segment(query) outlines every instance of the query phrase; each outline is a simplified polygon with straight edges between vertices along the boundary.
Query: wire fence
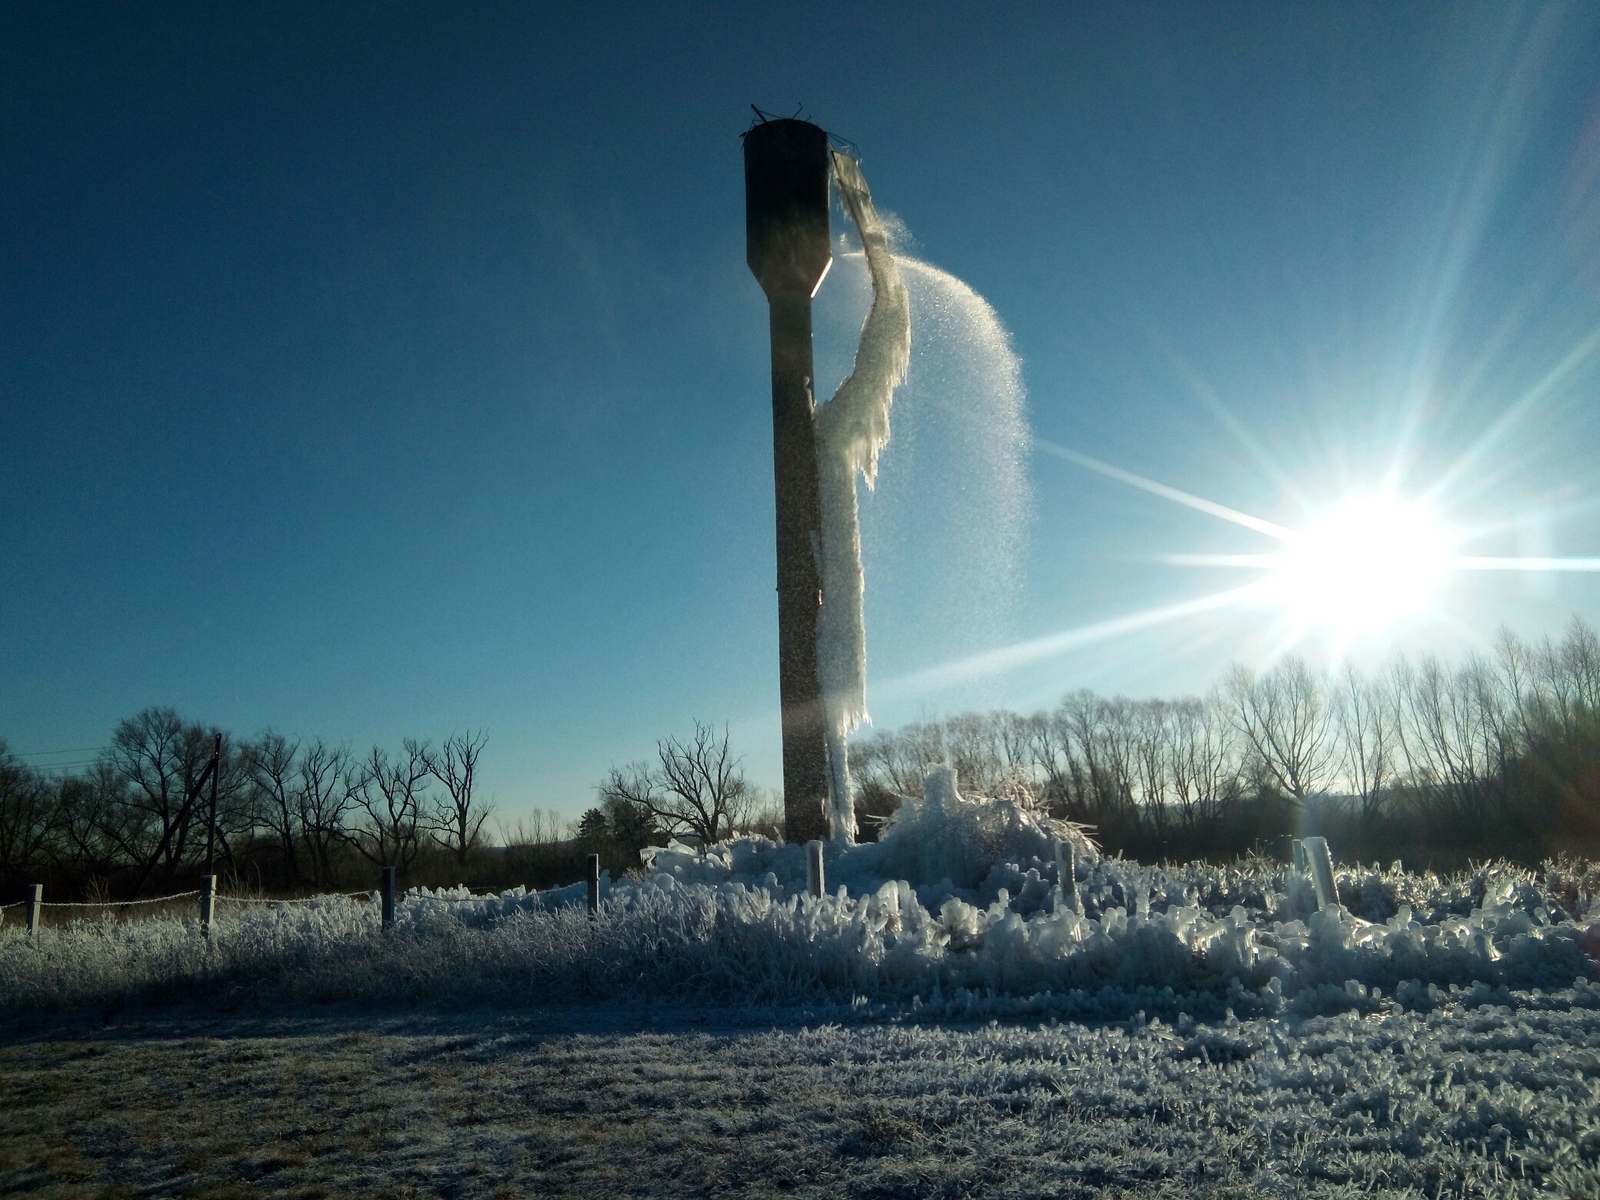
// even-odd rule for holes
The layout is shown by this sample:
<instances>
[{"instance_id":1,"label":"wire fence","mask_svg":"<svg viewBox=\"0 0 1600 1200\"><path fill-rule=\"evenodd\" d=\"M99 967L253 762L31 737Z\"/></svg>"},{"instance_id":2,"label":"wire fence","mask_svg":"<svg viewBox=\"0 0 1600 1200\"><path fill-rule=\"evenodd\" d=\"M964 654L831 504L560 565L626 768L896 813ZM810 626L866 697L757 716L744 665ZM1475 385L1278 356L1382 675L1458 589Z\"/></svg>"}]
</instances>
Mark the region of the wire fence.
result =
<instances>
[{"instance_id":1,"label":"wire fence","mask_svg":"<svg viewBox=\"0 0 1600 1200\"><path fill-rule=\"evenodd\" d=\"M39 902L41 907L50 908L108 908L159 904L170 901L200 895L199 888L189 891L165 896L140 899L73 902Z\"/></svg>"},{"instance_id":2,"label":"wire fence","mask_svg":"<svg viewBox=\"0 0 1600 1200\"><path fill-rule=\"evenodd\" d=\"M243 904L275 905L294 904L314 904L334 899L347 898L371 898L377 889L364 890L342 893L325 893L307 897L280 898L239 896L219 894L215 898L220 902Z\"/></svg>"},{"instance_id":3,"label":"wire fence","mask_svg":"<svg viewBox=\"0 0 1600 1200\"><path fill-rule=\"evenodd\" d=\"M341 893L322 893L307 897L252 897L216 893L215 901L239 904L278 905L293 904L315 904L342 898L371 898L379 889L363 889ZM45 908L120 908L132 906L152 905L201 895L199 888L158 897L124 900L111 899L100 901L63 902L40 901L39 906ZM499 899L500 893L487 892L462 896L401 894L396 901L472 902ZM22 900L0 905L0 911L28 906L32 901Z\"/></svg>"},{"instance_id":4,"label":"wire fence","mask_svg":"<svg viewBox=\"0 0 1600 1200\"><path fill-rule=\"evenodd\" d=\"M158 905L199 897L200 927L203 935L209 937L217 904L286 906L324 904L331 900L364 899L381 905L383 926L386 931L394 925L396 904L411 903L478 903L502 899L502 893L451 895L430 894L424 889L414 889L409 895L399 890L397 867L385 866L378 888L339 893L327 893L306 897L273 897L224 894L216 889L214 876L203 876L201 888L145 899L54 902L43 901L43 884L28 885L32 897L0 906L0 915L12 908L26 908L28 933L31 937L39 931L43 909L73 909L116 910L129 907ZM591 915L598 913L600 873L598 855L587 855L586 876L588 907Z\"/></svg>"}]
</instances>

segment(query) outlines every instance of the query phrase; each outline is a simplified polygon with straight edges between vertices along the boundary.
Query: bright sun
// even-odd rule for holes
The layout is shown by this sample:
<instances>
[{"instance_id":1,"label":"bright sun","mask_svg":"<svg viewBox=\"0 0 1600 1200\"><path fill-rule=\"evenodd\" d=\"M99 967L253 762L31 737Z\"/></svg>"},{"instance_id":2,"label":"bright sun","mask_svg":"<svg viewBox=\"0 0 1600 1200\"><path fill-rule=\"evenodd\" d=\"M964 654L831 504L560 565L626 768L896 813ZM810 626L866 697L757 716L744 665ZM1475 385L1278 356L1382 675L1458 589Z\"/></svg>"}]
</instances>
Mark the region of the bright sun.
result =
<instances>
[{"instance_id":1,"label":"bright sun","mask_svg":"<svg viewBox=\"0 0 1600 1200\"><path fill-rule=\"evenodd\" d=\"M1284 606L1294 622L1303 627L1318 627L1344 637L1381 632L1400 619L1427 611L1446 570L1453 538L1424 506L1383 493L1350 496L1291 534L1267 585L1275 600Z\"/></svg>"}]
</instances>

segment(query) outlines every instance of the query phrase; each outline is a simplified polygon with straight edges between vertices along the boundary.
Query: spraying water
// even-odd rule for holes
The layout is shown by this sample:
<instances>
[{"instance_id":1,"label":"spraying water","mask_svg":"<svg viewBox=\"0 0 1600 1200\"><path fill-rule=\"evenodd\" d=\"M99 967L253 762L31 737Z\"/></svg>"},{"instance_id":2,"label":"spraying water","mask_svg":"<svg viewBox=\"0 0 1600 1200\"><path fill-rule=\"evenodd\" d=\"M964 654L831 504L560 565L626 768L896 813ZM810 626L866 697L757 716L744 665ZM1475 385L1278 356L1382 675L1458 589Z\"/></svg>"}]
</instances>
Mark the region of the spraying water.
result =
<instances>
[{"instance_id":1,"label":"spraying water","mask_svg":"<svg viewBox=\"0 0 1600 1200\"><path fill-rule=\"evenodd\" d=\"M905 255L896 255L910 294L917 347L901 394L894 453L885 459L864 532L868 559L905 574L912 564L888 552L893 541L925 548L921 573L894 581L938 601L918 617L926 635L945 643L993 641L1018 587L1032 493L1027 468L1031 443L1021 365L995 309L967 283L938 267Z\"/></svg>"},{"instance_id":2,"label":"spraying water","mask_svg":"<svg viewBox=\"0 0 1600 1200\"><path fill-rule=\"evenodd\" d=\"M989 625L1014 592L1029 499L1025 462L1029 440L1020 367L1007 334L989 304L963 281L927 263L890 250L898 230L876 212L855 159L835 155L835 182L842 202L862 241L860 252L836 254L835 287L852 299L872 298L864 320L854 309L861 333L850 375L815 417L823 527L820 551L824 601L818 619L819 673L827 712L831 833L849 841L855 832L847 753L847 736L868 717L866 705L862 525L855 484L856 471L878 488L866 546L877 564L903 525L938 567L922 589L952 627L970 631ZM878 454L888 441L890 402L904 380L895 447L878 474ZM911 358L911 328L917 328L917 354Z\"/></svg>"}]
</instances>

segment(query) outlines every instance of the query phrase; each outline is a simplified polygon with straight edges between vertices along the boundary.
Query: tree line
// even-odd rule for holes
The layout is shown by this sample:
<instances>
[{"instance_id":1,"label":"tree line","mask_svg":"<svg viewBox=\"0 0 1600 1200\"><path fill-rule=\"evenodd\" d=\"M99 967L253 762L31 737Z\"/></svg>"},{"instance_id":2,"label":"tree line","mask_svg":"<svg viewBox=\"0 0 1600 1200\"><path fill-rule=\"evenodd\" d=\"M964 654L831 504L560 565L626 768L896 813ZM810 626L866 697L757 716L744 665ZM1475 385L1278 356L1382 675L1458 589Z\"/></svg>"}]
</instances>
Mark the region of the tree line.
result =
<instances>
[{"instance_id":1,"label":"tree line","mask_svg":"<svg viewBox=\"0 0 1600 1200\"><path fill-rule=\"evenodd\" d=\"M395 864L407 884L546 887L580 881L587 853L598 853L613 876L641 866L640 850L679 837L703 845L752 830L778 836L782 818L746 777L724 730L696 721L692 735L660 740L655 760L614 768L597 787L600 804L570 824L553 812L535 811L490 837L487 824L495 810L477 790L478 766L487 735L468 731L437 744L406 738L395 753L376 745L361 755L318 738L295 740L273 730L243 741L203 723L185 721L171 708L150 708L117 724L110 742L83 772L53 778L0 745L0 888L45 881L52 894L121 901L193 886L201 873L211 828L212 759L215 755L216 868L226 881L275 894L368 888L382 865Z\"/></svg>"},{"instance_id":2,"label":"tree line","mask_svg":"<svg viewBox=\"0 0 1600 1200\"><path fill-rule=\"evenodd\" d=\"M1600 852L1600 638L1576 617L1562 638L1530 643L1504 631L1491 651L1450 666L1437 658L1397 659L1370 675L1349 665L1325 675L1292 656L1261 672L1236 667L1203 697L1143 701L1076 690L1050 711L969 713L868 735L851 750L860 838L870 841L906 796L918 797L929 766L948 762L968 795L1009 796L1093 828L1106 849L1146 860L1282 851L1288 835L1326 834L1341 857L1395 857L1449 867L1472 857L1511 857L1534 863L1553 854ZM295 740L273 731L242 741L162 707L125 719L87 770L55 779L0 746L0 886L37 881L87 897L128 900L144 890L194 885L206 852L211 796L207 768L216 750L216 853L220 873L275 893L367 887L381 864L397 863L409 882L547 886L580 879L584 854L597 852L614 875L639 866L641 848L677 837L702 845L750 831L780 837L782 800L750 784L724 730L696 721L692 735L661 739L654 758L611 769L596 786L597 803L570 827L550 813L511 826L492 847L484 829L494 809L476 793L483 732L356 752L318 739Z\"/></svg>"},{"instance_id":3,"label":"tree line","mask_svg":"<svg viewBox=\"0 0 1600 1200\"><path fill-rule=\"evenodd\" d=\"M319 739L295 740L273 731L240 741L211 726L183 720L172 708L149 708L117 724L108 745L82 773L53 778L0 745L0 882L44 881L86 895L129 900L144 891L190 884L203 868L215 791L215 854L219 871L275 891L322 890L369 883L379 865L395 863L410 877L428 874L459 882L485 843L484 827L493 810L476 791L477 766L487 735L467 731L437 744L406 738L396 754L375 746L362 755Z\"/></svg>"},{"instance_id":4,"label":"tree line","mask_svg":"<svg viewBox=\"0 0 1600 1200\"><path fill-rule=\"evenodd\" d=\"M1395 660L1371 675L1348 664L1326 676L1293 656L1260 673L1237 666L1204 697L1137 701L1077 690L1052 710L1027 716L1007 711L972 713L874 734L852 749L858 816L867 838L905 795L917 796L928 764L949 762L971 794L1019 796L1056 816L1093 825L1106 848L1143 858L1237 855L1298 834L1327 833L1345 854L1422 856L1445 866L1472 857L1511 856L1529 860L1600 847L1600 638L1577 617L1561 639L1530 643L1504 630L1492 650L1451 666L1434 657Z\"/></svg>"}]
</instances>

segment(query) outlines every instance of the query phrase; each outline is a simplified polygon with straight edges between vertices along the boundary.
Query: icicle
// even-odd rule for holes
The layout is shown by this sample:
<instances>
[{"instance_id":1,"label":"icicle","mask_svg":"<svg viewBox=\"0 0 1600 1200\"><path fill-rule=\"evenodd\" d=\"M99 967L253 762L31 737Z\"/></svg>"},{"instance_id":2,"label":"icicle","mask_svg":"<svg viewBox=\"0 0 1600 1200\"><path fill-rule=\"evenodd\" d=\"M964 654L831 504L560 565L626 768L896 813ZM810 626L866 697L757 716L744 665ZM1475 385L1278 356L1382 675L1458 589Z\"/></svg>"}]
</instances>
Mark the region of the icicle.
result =
<instances>
[{"instance_id":1,"label":"icicle","mask_svg":"<svg viewBox=\"0 0 1600 1200\"><path fill-rule=\"evenodd\" d=\"M835 178L843 203L861 238L873 285L873 303L863 326L852 373L815 416L822 529L821 556L823 599L818 618L818 666L826 713L830 780L830 833L835 839L853 841L855 825L847 756L847 736L866 719L862 564L855 476L859 470L870 488L874 483L879 452L889 439L889 412L894 389L903 382L910 359L910 301L857 161L837 152L833 156Z\"/></svg>"}]
</instances>

